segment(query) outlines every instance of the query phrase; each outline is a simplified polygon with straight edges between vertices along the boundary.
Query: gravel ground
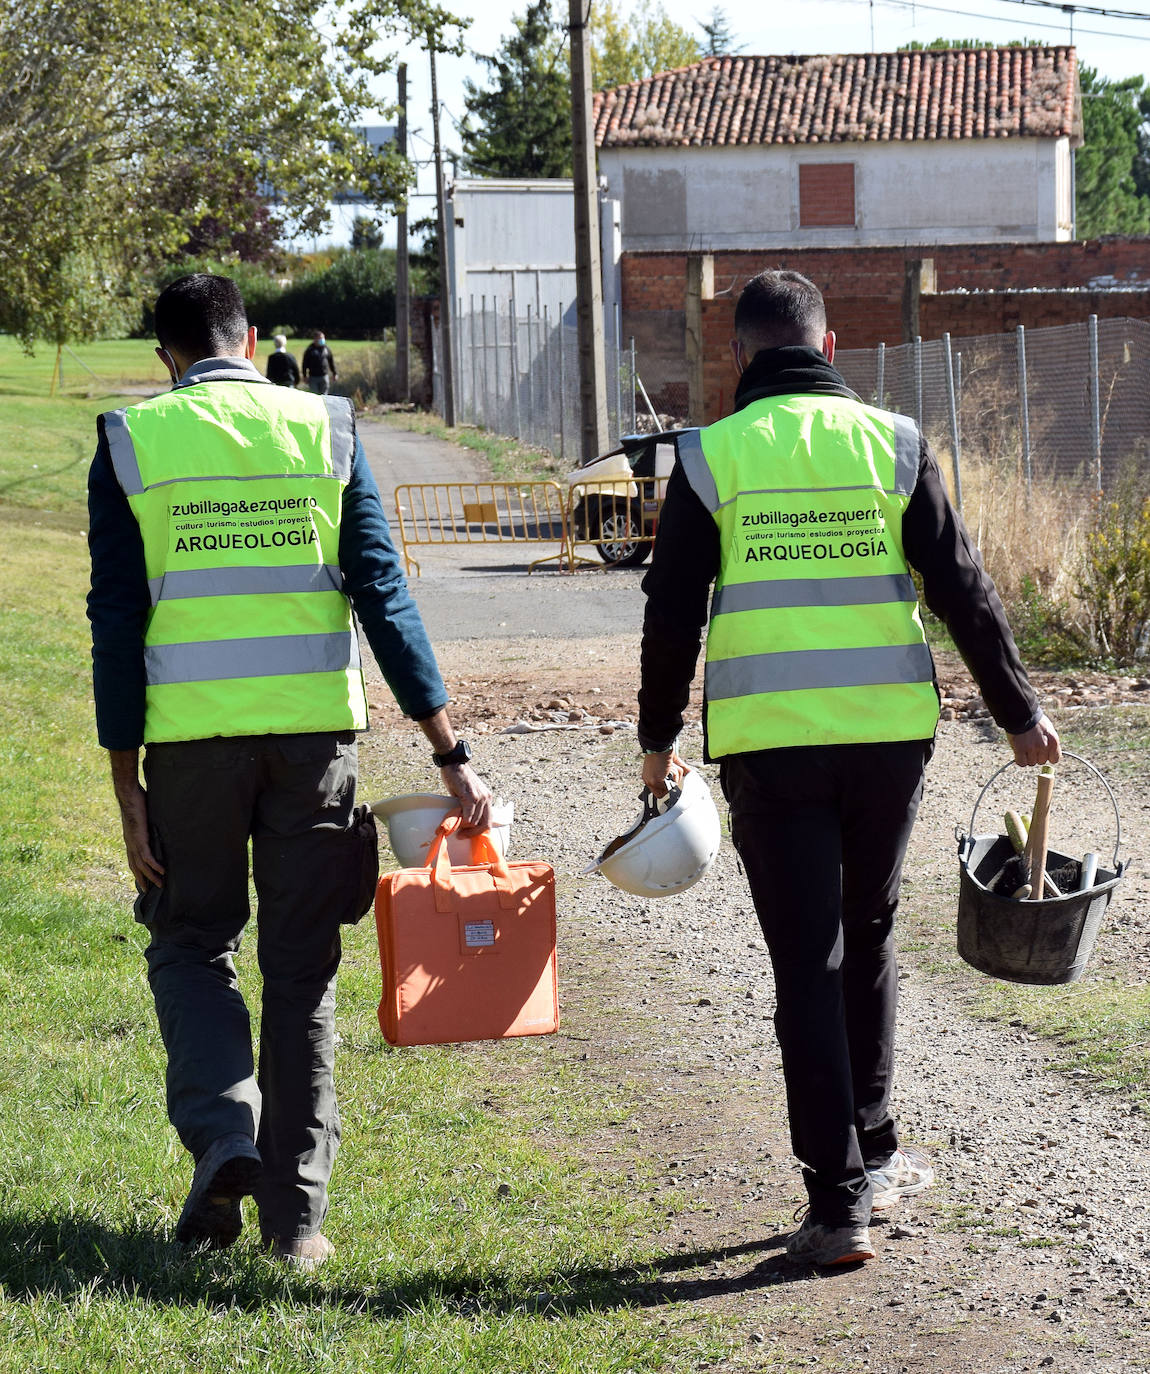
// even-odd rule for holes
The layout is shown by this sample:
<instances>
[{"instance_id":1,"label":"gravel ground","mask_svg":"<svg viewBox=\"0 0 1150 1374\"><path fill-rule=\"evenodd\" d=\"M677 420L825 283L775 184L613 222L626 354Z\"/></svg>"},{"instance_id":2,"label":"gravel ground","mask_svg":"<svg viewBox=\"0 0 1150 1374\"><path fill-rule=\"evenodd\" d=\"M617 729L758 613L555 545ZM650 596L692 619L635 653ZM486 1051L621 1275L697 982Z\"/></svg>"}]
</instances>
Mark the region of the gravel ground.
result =
<instances>
[{"instance_id":1,"label":"gravel ground","mask_svg":"<svg viewBox=\"0 0 1150 1374\"><path fill-rule=\"evenodd\" d=\"M803 1190L790 1151L772 1022L773 988L765 950L730 844L704 882L682 896L645 903L578 873L637 811L638 769L633 729L636 637L558 640L537 637L437 643L458 726L477 742L477 762L498 793L515 804L513 857L547 856L559 877L563 1030L538 1053L541 1073L555 1055L574 1060L609 1094L624 1087L630 1110L584 1146L603 1168L653 1204L663 1230L654 1241L663 1258L632 1292L640 1303L677 1301L729 1315L736 1335L729 1368L813 1368L903 1374L919 1371L1123 1371L1150 1368L1150 1119L1129 1099L1095 1092L1088 1076L1055 1071L1059 1048L1016 1023L971 1019L969 1003L985 982L952 954L957 872L953 827L966 823L978 787L1008 755L974 703L943 724L908 862L900 926L903 961L897 1108L904 1136L926 1147L936 1162L938 1185L876 1230L879 1260L848 1273L793 1270L781 1253ZM1135 872L1121 886L1087 977L1145 983L1150 975L1150 944L1144 916L1148 882ZM1105 846L1113 824L1102 792L1069 764L1059 779L1052 829L1070 854ZM365 761L419 787L433 786L424 744L375 685L375 731L364 743ZM1119 788L1129 854L1145 851L1150 789L1135 760ZM1067 704L1072 696L1139 700L1140 684L1050 679L1043 695ZM1030 779L1012 771L988 796L989 824L1007 803L1029 810ZM972 702L954 664L942 673L953 701ZM701 757L701 738L695 725L682 741L689 760ZM499 733L518 722L569 728Z\"/></svg>"}]
</instances>

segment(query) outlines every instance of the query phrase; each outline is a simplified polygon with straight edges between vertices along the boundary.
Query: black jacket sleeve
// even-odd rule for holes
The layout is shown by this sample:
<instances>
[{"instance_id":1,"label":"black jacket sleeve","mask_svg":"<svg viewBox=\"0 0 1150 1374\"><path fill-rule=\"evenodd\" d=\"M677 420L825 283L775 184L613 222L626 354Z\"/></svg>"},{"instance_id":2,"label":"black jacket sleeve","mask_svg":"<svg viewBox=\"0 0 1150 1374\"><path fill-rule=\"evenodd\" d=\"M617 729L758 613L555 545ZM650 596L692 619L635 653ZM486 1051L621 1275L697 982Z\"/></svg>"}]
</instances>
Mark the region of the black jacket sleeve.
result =
<instances>
[{"instance_id":1,"label":"black jacket sleeve","mask_svg":"<svg viewBox=\"0 0 1150 1374\"><path fill-rule=\"evenodd\" d=\"M917 483L903 518L904 551L910 564L922 575L925 604L946 626L997 724L1010 734L1020 734L1036 724L1042 713L1022 664L1001 601L962 520L949 499L937 462L924 438Z\"/></svg>"},{"instance_id":2,"label":"black jacket sleeve","mask_svg":"<svg viewBox=\"0 0 1150 1374\"><path fill-rule=\"evenodd\" d=\"M646 596L641 655L641 683L639 693L638 741L642 749L669 749L680 731L701 644L702 630L708 619L710 588L720 568L720 545L716 523L692 490L679 462L675 461L660 514L651 565L641 585Z\"/></svg>"}]
</instances>

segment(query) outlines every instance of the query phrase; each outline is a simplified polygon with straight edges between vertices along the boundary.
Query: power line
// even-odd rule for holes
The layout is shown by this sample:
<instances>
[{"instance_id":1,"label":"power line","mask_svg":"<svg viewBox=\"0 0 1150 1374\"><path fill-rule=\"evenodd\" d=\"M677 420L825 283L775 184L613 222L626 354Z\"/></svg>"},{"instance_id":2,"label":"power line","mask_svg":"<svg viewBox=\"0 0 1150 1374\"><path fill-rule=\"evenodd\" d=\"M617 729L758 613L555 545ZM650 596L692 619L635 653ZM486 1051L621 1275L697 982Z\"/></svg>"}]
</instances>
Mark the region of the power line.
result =
<instances>
[{"instance_id":1,"label":"power line","mask_svg":"<svg viewBox=\"0 0 1150 1374\"><path fill-rule=\"evenodd\" d=\"M921 10L953 16L957 16L995 23L1014 23L1013 19L991 14L956 9L952 7L927 4L919 0L876 0L877 3L886 7L907 10ZM1086 29L1077 29L1077 33L1108 38L1119 38L1141 41L1150 41L1150 33L1127 33ZM1033 20L1033 27L1050 29L1061 32L1062 26L1040 20ZM1057 7L1075 11L1077 6L1066 5ZM1020 3L1022 0L1002 0L1003 3ZM868 3L868 0L851 0L852 3ZM1139 17L1150 19L1150 14Z\"/></svg>"},{"instance_id":2,"label":"power line","mask_svg":"<svg viewBox=\"0 0 1150 1374\"><path fill-rule=\"evenodd\" d=\"M998 0L998 2L1028 6L1036 6L1061 10L1063 12L1090 14L1104 17L1139 20L1150 22L1150 13L1143 11L1115 10L1110 8L1074 3L1062 3L1062 0Z\"/></svg>"}]
</instances>

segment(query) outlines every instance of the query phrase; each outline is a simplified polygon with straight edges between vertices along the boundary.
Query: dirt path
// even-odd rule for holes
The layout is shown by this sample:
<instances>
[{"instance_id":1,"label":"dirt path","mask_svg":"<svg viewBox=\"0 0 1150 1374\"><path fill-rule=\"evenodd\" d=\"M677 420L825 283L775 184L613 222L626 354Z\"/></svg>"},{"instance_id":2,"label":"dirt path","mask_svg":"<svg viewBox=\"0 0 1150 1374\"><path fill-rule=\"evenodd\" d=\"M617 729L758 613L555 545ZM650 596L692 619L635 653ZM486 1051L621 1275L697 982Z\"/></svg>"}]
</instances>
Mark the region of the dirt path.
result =
<instances>
[{"instance_id":1,"label":"dirt path","mask_svg":"<svg viewBox=\"0 0 1150 1374\"><path fill-rule=\"evenodd\" d=\"M904 1135L929 1149L939 1172L938 1186L877 1231L880 1260L857 1271L823 1276L790 1267L781 1254L802 1189L789 1147L772 1015L773 991L765 950L729 843L706 883L680 897L645 903L577 873L631 818L637 785L633 716L636 638L445 641L437 646L460 727L478 737L478 760L498 792L515 803L514 851L551 858L559 875L564 1029L547 1053L573 1058L613 1097L622 1086L630 1109L586 1149L662 1217L654 1273L628 1285L636 1302L680 1301L729 1314L737 1332L729 1368L865 1370L878 1374L1045 1369L1107 1372L1150 1368L1150 1205L1150 1122L1131 1102L1091 1092L1088 1080L1054 1071L1057 1050L1021 1026L971 1019L966 1007L982 981L952 954L956 875L953 826L967 817L975 785L1005 759L1003 746L978 718L944 723L911 853L900 927L903 967L897 1107ZM1144 924L1146 881L1134 876L1125 884L1095 962L1098 976L1119 965L1127 980L1150 975L1150 948ZM1109 824L1105 804L1076 783L1061 814L1066 843L1102 845ZM396 753L421 776L423 750L379 693L373 747ZM1131 852L1145 849L1150 792L1144 775L1123 785ZM578 729L498 734L517 721L553 722L570 716ZM688 757L700 755L698 730L686 736Z\"/></svg>"}]
</instances>

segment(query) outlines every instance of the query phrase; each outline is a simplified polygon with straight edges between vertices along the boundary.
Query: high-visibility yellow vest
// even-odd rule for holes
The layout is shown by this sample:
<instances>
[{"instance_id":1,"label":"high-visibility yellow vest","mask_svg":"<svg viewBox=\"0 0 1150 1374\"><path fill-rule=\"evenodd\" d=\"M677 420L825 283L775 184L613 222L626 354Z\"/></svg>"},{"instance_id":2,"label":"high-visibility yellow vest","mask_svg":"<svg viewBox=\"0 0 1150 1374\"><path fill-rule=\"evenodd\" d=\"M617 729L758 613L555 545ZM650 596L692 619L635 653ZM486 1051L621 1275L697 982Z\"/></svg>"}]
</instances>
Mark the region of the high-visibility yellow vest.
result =
<instances>
[{"instance_id":1,"label":"high-visibility yellow vest","mask_svg":"<svg viewBox=\"0 0 1150 1374\"><path fill-rule=\"evenodd\" d=\"M115 473L141 530L151 602L144 635L146 682L144 739L149 743L229 736L358 730L367 726L367 707L357 638L339 567L338 549L343 493L350 477L355 445L353 411L345 398L314 396L253 380L191 384L102 417Z\"/></svg>"},{"instance_id":2,"label":"high-visibility yellow vest","mask_svg":"<svg viewBox=\"0 0 1150 1374\"><path fill-rule=\"evenodd\" d=\"M708 749L711 757L791 746L929 739L937 726L938 696L913 582L903 550L902 517L917 481L921 439L913 421L844 397L793 395L756 401L724 420L680 436L677 447L686 477L716 522L721 544L721 566L711 604L705 674Z\"/></svg>"}]
</instances>

